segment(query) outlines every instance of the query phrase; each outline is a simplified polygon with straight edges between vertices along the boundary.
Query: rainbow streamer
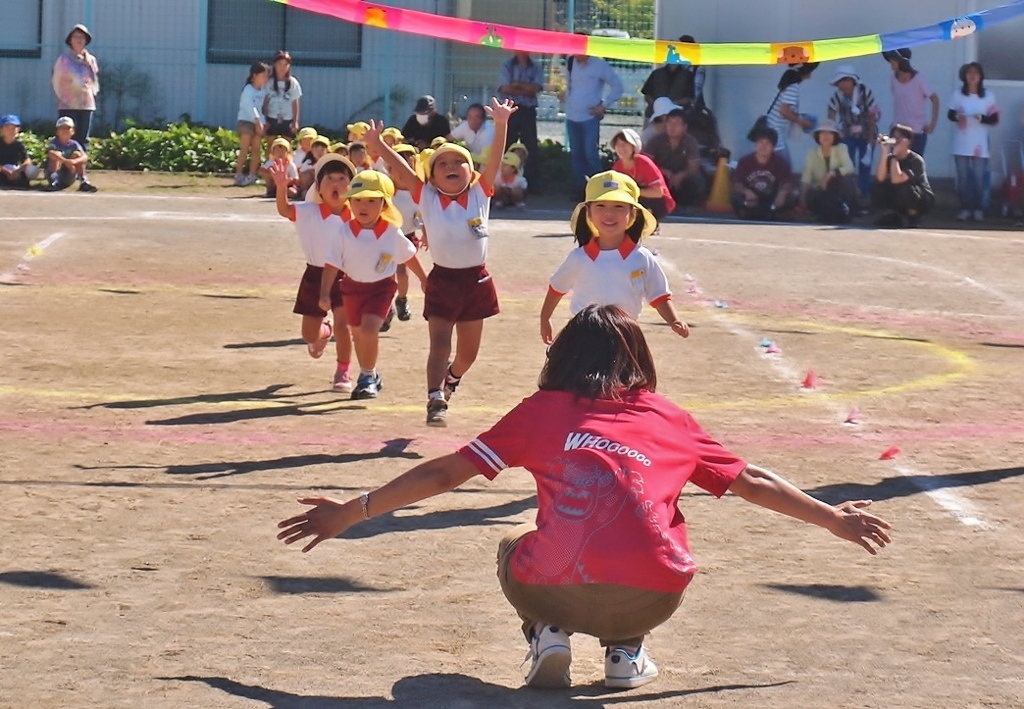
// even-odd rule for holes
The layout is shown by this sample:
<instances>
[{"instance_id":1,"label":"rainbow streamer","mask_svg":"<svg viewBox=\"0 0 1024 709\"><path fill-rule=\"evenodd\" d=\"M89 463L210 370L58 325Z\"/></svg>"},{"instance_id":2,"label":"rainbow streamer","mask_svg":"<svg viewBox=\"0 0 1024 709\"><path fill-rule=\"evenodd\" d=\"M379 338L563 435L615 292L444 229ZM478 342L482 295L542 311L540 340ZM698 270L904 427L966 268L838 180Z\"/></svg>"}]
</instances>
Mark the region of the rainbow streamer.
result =
<instances>
[{"instance_id":1,"label":"rainbow streamer","mask_svg":"<svg viewBox=\"0 0 1024 709\"><path fill-rule=\"evenodd\" d=\"M522 51L546 54L577 54L654 64L730 65L765 65L838 60L965 37L987 27L1024 15L1024 0L1016 0L988 10L901 32L819 40L773 43L725 43L683 44L671 41L611 38L515 27L403 9L356 0L270 0L298 9L368 26L511 51Z\"/></svg>"}]
</instances>

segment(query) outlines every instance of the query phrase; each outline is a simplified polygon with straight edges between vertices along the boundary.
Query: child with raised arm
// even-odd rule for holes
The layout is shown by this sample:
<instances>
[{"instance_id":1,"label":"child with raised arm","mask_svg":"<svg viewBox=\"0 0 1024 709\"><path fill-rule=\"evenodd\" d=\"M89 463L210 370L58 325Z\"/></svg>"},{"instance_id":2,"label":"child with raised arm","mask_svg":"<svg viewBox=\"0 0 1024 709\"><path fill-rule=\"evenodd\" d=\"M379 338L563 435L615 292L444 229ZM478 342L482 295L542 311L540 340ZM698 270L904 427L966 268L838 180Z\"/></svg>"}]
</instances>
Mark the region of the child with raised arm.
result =
<instances>
[{"instance_id":1,"label":"child with raised arm","mask_svg":"<svg viewBox=\"0 0 1024 709\"><path fill-rule=\"evenodd\" d=\"M348 159L329 153L318 161L314 169L314 181L305 201L292 203L288 200L287 182L290 162L282 159L268 167L268 174L277 186L275 198L278 214L294 223L306 260L306 266L297 294L293 312L302 316L301 332L310 356L316 360L322 356L333 334L336 340L337 364L332 384L335 391L349 393L354 389L349 373L352 346L351 337L342 302L340 280L336 275L328 290L326 302L321 304L321 289L326 255L340 238L343 229L347 229L352 216L348 208L346 194L355 171ZM328 309L333 313L334 326L326 319Z\"/></svg>"},{"instance_id":2,"label":"child with raised arm","mask_svg":"<svg viewBox=\"0 0 1024 709\"><path fill-rule=\"evenodd\" d=\"M537 392L521 402L492 427L455 452L421 464L379 488L344 502L316 496L298 500L313 507L280 522L278 538L288 545L305 539L304 552L362 522L456 488L479 475L491 481L505 469L522 467L533 476L537 489L536 524L523 524L508 531L498 546L497 561L500 588L521 620L532 663L524 681L532 688L563 688L571 686L572 633L596 636L604 648L604 685L613 688L635 688L655 680L659 671L644 647L645 636L675 614L697 569L688 545L686 521L678 506L684 486L689 482L718 498L730 492L749 502L824 529L873 553L891 543L890 524L868 511L870 500L847 501L833 506L813 498L773 472L746 462L711 438L689 414L656 392L657 377L652 354L636 321L616 306L588 306L574 316L550 347ZM705 534L713 535L714 517L700 521ZM730 608L729 614L743 613L745 608Z\"/></svg>"},{"instance_id":3,"label":"child with raised arm","mask_svg":"<svg viewBox=\"0 0 1024 709\"><path fill-rule=\"evenodd\" d=\"M416 256L416 248L399 229L403 219L392 201L395 193L394 183L387 175L371 170L364 170L352 180L346 195L353 217L342 229L341 238L333 241L326 255L321 284L321 308L330 303L330 293L339 271L343 272L341 290L346 316L352 328L356 355L360 368L360 374L351 399L375 399L384 385L376 367L379 350L379 331L390 310L397 288L395 276L397 264L403 263L420 279L421 284L426 281L426 275Z\"/></svg>"},{"instance_id":4,"label":"child with raised arm","mask_svg":"<svg viewBox=\"0 0 1024 709\"><path fill-rule=\"evenodd\" d=\"M562 296L571 291L570 312L574 315L588 305L617 305L635 319L639 317L645 300L679 336L688 337L689 329L675 309L665 274L652 252L639 244L641 238L649 235L657 228L657 221L652 213L640 203L640 189L634 180L623 173L608 171L591 177L587 182L585 201L577 206L570 220L570 225L579 246L571 252L551 277L549 288L540 313L540 330L543 341L549 345L553 340L551 317Z\"/></svg>"},{"instance_id":5,"label":"child with raised arm","mask_svg":"<svg viewBox=\"0 0 1024 709\"><path fill-rule=\"evenodd\" d=\"M428 322L430 346L426 370L428 398L426 424L434 426L446 426L449 399L478 356L483 330L483 320L499 313L496 290L486 266L490 201L501 161L491 160L482 173L475 172L471 155L466 148L450 143L443 143L431 153L425 164L425 182L402 156L380 139L381 124L371 121L371 128L363 137L385 161L395 182L411 192L419 208L434 265L426 282L424 316ZM503 155L509 117L517 110L511 102L493 99L486 109L494 121L494 134L491 155ZM454 332L456 338L454 359L452 355Z\"/></svg>"}]
</instances>

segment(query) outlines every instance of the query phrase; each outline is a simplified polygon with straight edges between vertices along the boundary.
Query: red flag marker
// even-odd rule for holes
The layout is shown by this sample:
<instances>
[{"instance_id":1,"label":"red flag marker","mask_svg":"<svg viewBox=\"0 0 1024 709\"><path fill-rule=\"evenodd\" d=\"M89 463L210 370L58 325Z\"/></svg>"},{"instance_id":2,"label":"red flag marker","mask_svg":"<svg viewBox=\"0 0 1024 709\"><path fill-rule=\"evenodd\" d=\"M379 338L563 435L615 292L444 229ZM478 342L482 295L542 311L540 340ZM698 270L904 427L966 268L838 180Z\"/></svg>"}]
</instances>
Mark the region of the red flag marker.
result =
<instances>
[{"instance_id":1,"label":"red flag marker","mask_svg":"<svg viewBox=\"0 0 1024 709\"><path fill-rule=\"evenodd\" d=\"M879 457L879 460L891 460L895 458L900 455L901 451L899 447L893 446L883 451Z\"/></svg>"},{"instance_id":2,"label":"red flag marker","mask_svg":"<svg viewBox=\"0 0 1024 709\"><path fill-rule=\"evenodd\" d=\"M807 389L816 389L821 384L820 380L813 369L807 371L807 373L801 385L802 388Z\"/></svg>"}]
</instances>

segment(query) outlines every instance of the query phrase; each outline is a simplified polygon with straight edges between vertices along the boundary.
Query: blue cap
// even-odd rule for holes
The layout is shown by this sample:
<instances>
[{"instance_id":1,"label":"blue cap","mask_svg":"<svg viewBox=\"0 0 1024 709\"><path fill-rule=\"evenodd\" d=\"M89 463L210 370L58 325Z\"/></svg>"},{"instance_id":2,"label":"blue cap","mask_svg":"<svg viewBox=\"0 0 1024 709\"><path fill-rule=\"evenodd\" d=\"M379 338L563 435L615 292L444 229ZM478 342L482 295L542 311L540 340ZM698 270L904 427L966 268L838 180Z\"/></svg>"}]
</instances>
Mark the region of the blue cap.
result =
<instances>
[{"instance_id":1,"label":"blue cap","mask_svg":"<svg viewBox=\"0 0 1024 709\"><path fill-rule=\"evenodd\" d=\"M4 114L0 120L0 127L10 124L20 127L22 124L19 116L15 114Z\"/></svg>"}]
</instances>

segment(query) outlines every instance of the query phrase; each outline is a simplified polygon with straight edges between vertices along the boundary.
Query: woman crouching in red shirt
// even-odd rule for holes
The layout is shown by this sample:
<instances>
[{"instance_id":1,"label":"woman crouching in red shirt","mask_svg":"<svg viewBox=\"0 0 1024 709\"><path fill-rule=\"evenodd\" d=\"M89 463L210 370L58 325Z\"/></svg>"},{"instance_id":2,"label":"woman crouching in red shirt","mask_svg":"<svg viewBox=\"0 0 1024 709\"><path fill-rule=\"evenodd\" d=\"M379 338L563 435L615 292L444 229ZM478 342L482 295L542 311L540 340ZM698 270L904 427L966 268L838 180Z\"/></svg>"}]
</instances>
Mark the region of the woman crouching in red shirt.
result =
<instances>
[{"instance_id":1,"label":"woman crouching in red shirt","mask_svg":"<svg viewBox=\"0 0 1024 709\"><path fill-rule=\"evenodd\" d=\"M657 393L653 358L637 323L616 306L589 306L575 315L551 345L537 391L458 452L421 464L376 490L344 503L321 497L299 500L313 508L279 523L279 536L287 545L312 536L303 552L363 521L453 489L480 473L490 480L507 467L523 467L534 476L537 488L536 524L517 527L501 541L498 550L498 576L504 594L520 616L533 661L525 682L530 687L561 688L570 686L570 634L578 632L597 637L605 648L605 685L628 689L650 683L659 672L642 647L644 636L674 614L696 569L688 547L685 521L676 504L687 481L721 498L728 490L753 503L825 528L873 553L890 543L889 524L865 510L871 501L851 501L832 506L812 498L776 474L742 461L708 436L688 413Z\"/></svg>"}]
</instances>

